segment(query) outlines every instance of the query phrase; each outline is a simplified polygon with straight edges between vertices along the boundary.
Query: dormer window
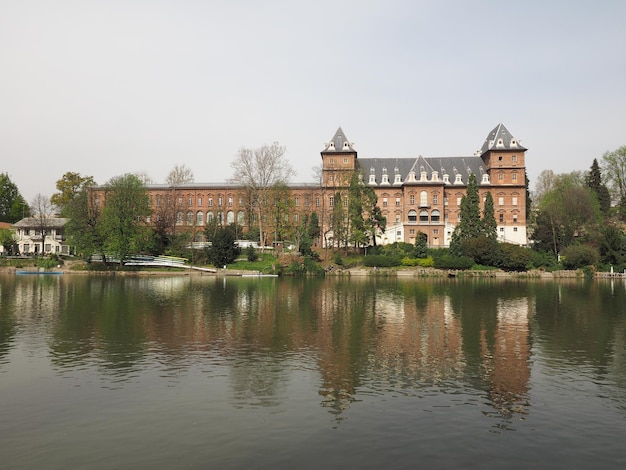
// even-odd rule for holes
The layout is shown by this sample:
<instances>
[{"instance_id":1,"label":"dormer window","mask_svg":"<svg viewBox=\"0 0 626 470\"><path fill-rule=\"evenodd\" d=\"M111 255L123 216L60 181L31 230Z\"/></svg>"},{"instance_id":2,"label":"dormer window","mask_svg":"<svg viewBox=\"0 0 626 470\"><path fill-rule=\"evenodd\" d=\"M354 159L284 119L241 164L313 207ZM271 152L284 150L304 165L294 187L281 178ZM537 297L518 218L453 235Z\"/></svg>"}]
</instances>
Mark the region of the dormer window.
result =
<instances>
[{"instance_id":1,"label":"dormer window","mask_svg":"<svg viewBox=\"0 0 626 470\"><path fill-rule=\"evenodd\" d=\"M438 173L437 171L433 171L431 175L432 182L433 181L438 181Z\"/></svg>"},{"instance_id":2,"label":"dormer window","mask_svg":"<svg viewBox=\"0 0 626 470\"><path fill-rule=\"evenodd\" d=\"M489 175L486 173L485 172L482 176L481 184L489 184Z\"/></svg>"},{"instance_id":3,"label":"dormer window","mask_svg":"<svg viewBox=\"0 0 626 470\"><path fill-rule=\"evenodd\" d=\"M394 184L401 184L401 175L398 173L396 173L394 177Z\"/></svg>"},{"instance_id":4,"label":"dormer window","mask_svg":"<svg viewBox=\"0 0 626 470\"><path fill-rule=\"evenodd\" d=\"M368 184L372 185L376 184L376 177L374 173L372 173L369 175L369 179Z\"/></svg>"},{"instance_id":5,"label":"dormer window","mask_svg":"<svg viewBox=\"0 0 626 470\"><path fill-rule=\"evenodd\" d=\"M458 172L455 176L455 179L454 184L463 184L462 179L462 175L459 173Z\"/></svg>"},{"instance_id":6,"label":"dormer window","mask_svg":"<svg viewBox=\"0 0 626 470\"><path fill-rule=\"evenodd\" d=\"M496 146L499 147L503 147L504 145L503 141L502 139L498 139Z\"/></svg>"},{"instance_id":7,"label":"dormer window","mask_svg":"<svg viewBox=\"0 0 626 470\"><path fill-rule=\"evenodd\" d=\"M510 146L513 147L517 147L517 141L514 139L512 139L510 143Z\"/></svg>"},{"instance_id":8,"label":"dormer window","mask_svg":"<svg viewBox=\"0 0 626 470\"><path fill-rule=\"evenodd\" d=\"M443 175L443 180L445 184L449 184L450 180L449 182L449 174L445 173Z\"/></svg>"},{"instance_id":9,"label":"dormer window","mask_svg":"<svg viewBox=\"0 0 626 470\"><path fill-rule=\"evenodd\" d=\"M406 181L412 182L416 181L415 174L415 172L414 171L410 171L408 176L408 180Z\"/></svg>"},{"instance_id":10,"label":"dormer window","mask_svg":"<svg viewBox=\"0 0 626 470\"><path fill-rule=\"evenodd\" d=\"M420 173L420 181L427 181L427 172L423 170Z\"/></svg>"},{"instance_id":11,"label":"dormer window","mask_svg":"<svg viewBox=\"0 0 626 470\"><path fill-rule=\"evenodd\" d=\"M343 147L344 148L349 148L349 146L348 142L344 142Z\"/></svg>"},{"instance_id":12,"label":"dormer window","mask_svg":"<svg viewBox=\"0 0 626 470\"><path fill-rule=\"evenodd\" d=\"M335 150L335 146L334 142L330 142L329 145L329 150Z\"/></svg>"}]
</instances>

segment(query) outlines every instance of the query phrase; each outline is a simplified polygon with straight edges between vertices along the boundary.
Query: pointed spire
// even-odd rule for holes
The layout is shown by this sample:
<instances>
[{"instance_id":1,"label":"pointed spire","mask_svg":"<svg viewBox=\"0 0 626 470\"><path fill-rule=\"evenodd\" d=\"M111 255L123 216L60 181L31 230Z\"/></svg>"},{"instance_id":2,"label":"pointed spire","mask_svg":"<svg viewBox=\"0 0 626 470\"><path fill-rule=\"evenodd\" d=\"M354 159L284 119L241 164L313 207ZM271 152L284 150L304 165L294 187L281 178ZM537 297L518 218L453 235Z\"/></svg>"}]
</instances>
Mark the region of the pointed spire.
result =
<instances>
[{"instance_id":1,"label":"pointed spire","mask_svg":"<svg viewBox=\"0 0 626 470\"><path fill-rule=\"evenodd\" d=\"M348 141L348 140L340 126L331 140L331 141L326 144L323 152L334 152L332 151L341 152L354 152L356 151L353 147L352 143Z\"/></svg>"},{"instance_id":2,"label":"pointed spire","mask_svg":"<svg viewBox=\"0 0 626 470\"><path fill-rule=\"evenodd\" d=\"M482 155L488 151L501 149L506 150L528 150L523 147L517 139L515 139L505 126L501 122L489 133L479 153Z\"/></svg>"}]
</instances>

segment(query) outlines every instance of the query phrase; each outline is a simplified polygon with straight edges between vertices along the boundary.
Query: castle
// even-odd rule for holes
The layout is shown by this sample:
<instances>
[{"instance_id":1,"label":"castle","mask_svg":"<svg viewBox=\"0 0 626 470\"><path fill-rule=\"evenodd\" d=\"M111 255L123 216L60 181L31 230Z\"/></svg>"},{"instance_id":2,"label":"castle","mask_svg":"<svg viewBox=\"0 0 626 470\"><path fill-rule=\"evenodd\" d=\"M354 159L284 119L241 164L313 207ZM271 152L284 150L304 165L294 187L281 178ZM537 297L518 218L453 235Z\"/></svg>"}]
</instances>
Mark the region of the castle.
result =
<instances>
[{"instance_id":1,"label":"castle","mask_svg":"<svg viewBox=\"0 0 626 470\"><path fill-rule=\"evenodd\" d=\"M329 216L338 194L347 189L351 175L358 169L363 184L373 188L378 198L378 205L386 219L386 231L377 235L377 244L386 244L400 241L414 243L418 233L426 234L428 247L449 247L454 226L459 222L461 199L466 191L469 176L474 173L478 182L481 206L488 191L492 194L499 241L527 245L525 149L511 134L503 124L498 124L488 135L481 149L471 156L446 157L384 158L359 158L355 149L340 127L321 152L322 174L320 183L287 184L292 204L289 211L280 216L297 225L304 214L317 213L325 235L318 241L321 246L328 242ZM255 224L255 215L251 209L250 196L246 189L233 183L211 184L189 183L175 186L151 184L147 188L154 213L147 222L155 224L167 208L173 215L175 230L192 231L194 241L204 242L204 227L213 220L225 225L236 223L245 230ZM266 234L267 242L277 241L270 228ZM343 205L347 206L347 196L341 196Z\"/></svg>"}]
</instances>

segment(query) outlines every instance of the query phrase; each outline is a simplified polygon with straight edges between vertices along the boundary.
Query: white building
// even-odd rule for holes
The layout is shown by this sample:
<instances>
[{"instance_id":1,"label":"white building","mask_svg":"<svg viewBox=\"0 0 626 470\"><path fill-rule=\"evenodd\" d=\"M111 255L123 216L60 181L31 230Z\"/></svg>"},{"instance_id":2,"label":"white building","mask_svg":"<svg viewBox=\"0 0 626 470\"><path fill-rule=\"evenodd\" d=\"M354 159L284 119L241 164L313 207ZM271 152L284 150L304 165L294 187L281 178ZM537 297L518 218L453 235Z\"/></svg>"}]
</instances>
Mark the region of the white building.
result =
<instances>
[{"instance_id":1,"label":"white building","mask_svg":"<svg viewBox=\"0 0 626 470\"><path fill-rule=\"evenodd\" d=\"M49 217L43 224L38 218L32 217L26 217L13 225L16 232L18 249L21 254L61 254L66 255L71 253L70 247L66 242L66 238L64 232L64 227L70 219L64 218Z\"/></svg>"}]
</instances>

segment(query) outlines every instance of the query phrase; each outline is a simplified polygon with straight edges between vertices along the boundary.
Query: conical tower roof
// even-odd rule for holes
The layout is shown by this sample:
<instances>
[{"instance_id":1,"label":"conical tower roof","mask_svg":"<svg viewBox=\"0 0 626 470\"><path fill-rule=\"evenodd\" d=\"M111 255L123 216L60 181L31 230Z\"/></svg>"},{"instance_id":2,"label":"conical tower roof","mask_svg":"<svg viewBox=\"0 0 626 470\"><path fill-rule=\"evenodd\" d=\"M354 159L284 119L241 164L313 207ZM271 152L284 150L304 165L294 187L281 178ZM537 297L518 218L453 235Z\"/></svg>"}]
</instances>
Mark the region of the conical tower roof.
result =
<instances>
[{"instance_id":1,"label":"conical tower roof","mask_svg":"<svg viewBox=\"0 0 626 470\"><path fill-rule=\"evenodd\" d=\"M351 142L349 142L342 129L339 127L330 142L327 143L322 153L331 152L356 152Z\"/></svg>"},{"instance_id":2,"label":"conical tower roof","mask_svg":"<svg viewBox=\"0 0 626 470\"><path fill-rule=\"evenodd\" d=\"M504 150L528 150L523 147L517 139L515 139L505 126L501 122L489 133L480 151L480 155L484 155L487 151L503 149Z\"/></svg>"}]
</instances>

